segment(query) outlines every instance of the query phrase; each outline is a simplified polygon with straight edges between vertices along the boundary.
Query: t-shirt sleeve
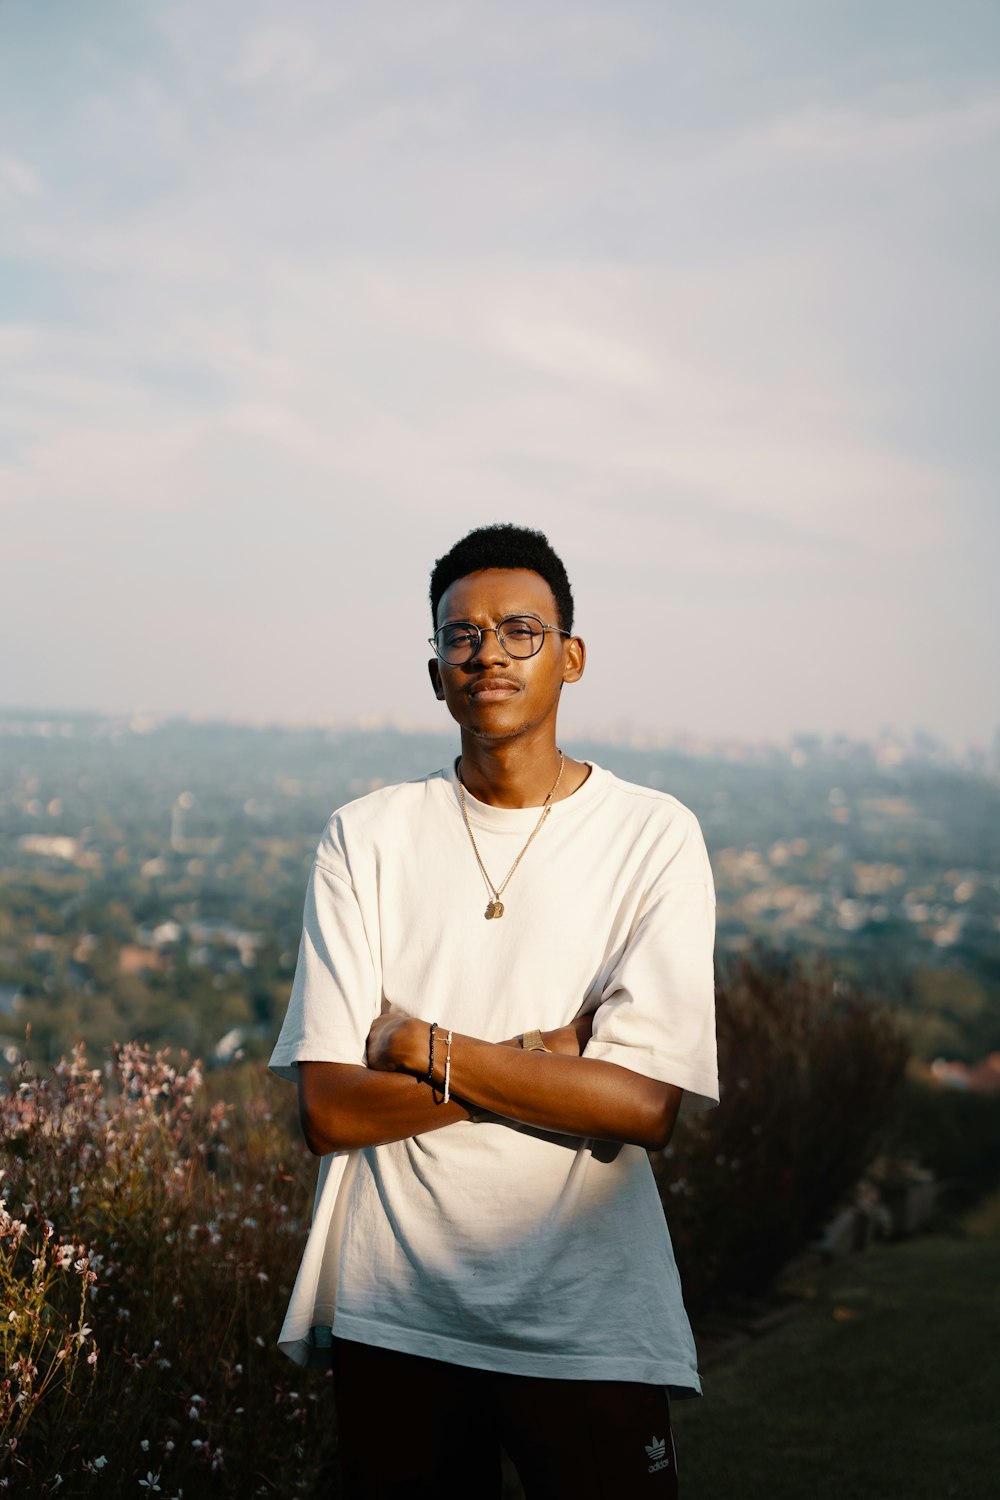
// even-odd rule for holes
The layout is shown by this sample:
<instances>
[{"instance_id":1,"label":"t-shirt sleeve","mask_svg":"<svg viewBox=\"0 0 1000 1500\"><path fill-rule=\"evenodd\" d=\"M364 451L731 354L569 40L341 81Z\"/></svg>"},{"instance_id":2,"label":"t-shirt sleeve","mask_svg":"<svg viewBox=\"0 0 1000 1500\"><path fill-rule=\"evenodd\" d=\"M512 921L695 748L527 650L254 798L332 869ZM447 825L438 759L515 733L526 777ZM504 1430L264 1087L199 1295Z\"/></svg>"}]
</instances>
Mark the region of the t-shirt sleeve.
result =
<instances>
[{"instance_id":1,"label":"t-shirt sleeve","mask_svg":"<svg viewBox=\"0 0 1000 1500\"><path fill-rule=\"evenodd\" d=\"M313 866L306 893L302 934L292 989L284 1021L269 1064L277 1075L295 1082L300 1061L323 1061L364 1064L367 1034L380 1006L379 987L360 906L350 880L317 861Z\"/></svg>"},{"instance_id":2,"label":"t-shirt sleeve","mask_svg":"<svg viewBox=\"0 0 1000 1500\"><path fill-rule=\"evenodd\" d=\"M707 855L697 822L692 818L681 859L675 859L645 897L620 956L603 989L585 1056L606 1060L685 1090L685 1106L706 1109L719 1102L714 989L715 894Z\"/></svg>"}]
</instances>

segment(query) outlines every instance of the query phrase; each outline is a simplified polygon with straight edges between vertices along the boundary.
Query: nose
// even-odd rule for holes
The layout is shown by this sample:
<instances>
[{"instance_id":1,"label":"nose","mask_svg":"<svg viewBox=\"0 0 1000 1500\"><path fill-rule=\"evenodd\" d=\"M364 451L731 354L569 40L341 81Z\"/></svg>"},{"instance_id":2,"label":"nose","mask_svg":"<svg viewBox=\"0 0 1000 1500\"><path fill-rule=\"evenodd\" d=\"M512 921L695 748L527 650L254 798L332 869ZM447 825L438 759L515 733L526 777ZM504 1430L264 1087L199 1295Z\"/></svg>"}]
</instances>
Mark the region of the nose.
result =
<instances>
[{"instance_id":1,"label":"nose","mask_svg":"<svg viewBox=\"0 0 1000 1500\"><path fill-rule=\"evenodd\" d=\"M477 664L481 666L496 662L508 663L510 659L503 646L497 629L493 627L480 627L480 640L477 648L467 665Z\"/></svg>"}]
</instances>

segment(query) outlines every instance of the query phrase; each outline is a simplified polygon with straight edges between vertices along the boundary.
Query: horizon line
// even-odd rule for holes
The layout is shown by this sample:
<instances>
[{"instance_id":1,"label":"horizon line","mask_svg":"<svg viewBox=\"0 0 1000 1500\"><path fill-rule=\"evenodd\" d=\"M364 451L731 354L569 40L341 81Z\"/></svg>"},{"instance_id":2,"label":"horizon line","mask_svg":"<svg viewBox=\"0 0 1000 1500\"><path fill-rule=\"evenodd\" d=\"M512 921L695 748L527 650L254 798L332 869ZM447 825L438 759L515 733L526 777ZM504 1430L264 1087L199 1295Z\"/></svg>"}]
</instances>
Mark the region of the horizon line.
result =
<instances>
[{"instance_id":1,"label":"horizon line","mask_svg":"<svg viewBox=\"0 0 1000 1500\"><path fill-rule=\"evenodd\" d=\"M812 740L823 747L838 743L860 746L893 746L903 749L921 748L946 752L951 757L1000 754L1000 723L991 743L981 740L950 742L922 725L906 730L887 724L869 733L801 727L780 736L762 738L736 732L714 733L683 728L664 730L621 718L601 725L566 719L565 736L636 749L688 749L729 748L795 750ZM389 732L447 737L453 730L425 720L386 714L362 714L347 718L202 712L187 710L158 711L143 705L114 709L0 704L0 718L41 722L82 719L124 722L133 733L149 733L171 722L254 730L277 729L302 732L313 730L332 732Z\"/></svg>"}]
</instances>

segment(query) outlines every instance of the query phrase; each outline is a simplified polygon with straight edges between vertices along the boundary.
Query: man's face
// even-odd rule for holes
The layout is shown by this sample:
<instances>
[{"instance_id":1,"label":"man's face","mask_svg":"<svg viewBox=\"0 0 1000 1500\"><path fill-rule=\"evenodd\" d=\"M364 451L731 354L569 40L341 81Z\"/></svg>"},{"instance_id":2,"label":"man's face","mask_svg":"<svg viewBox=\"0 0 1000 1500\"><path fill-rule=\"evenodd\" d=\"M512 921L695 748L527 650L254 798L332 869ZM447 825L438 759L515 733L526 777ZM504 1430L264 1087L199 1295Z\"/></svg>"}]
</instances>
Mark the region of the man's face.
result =
<instances>
[{"instance_id":1,"label":"man's face","mask_svg":"<svg viewBox=\"0 0 1000 1500\"><path fill-rule=\"evenodd\" d=\"M562 683L580 679L584 664L583 641L548 631L537 655L523 660L506 654L492 628L482 639L478 652L465 665L453 666L434 658L428 664L436 696L447 703L450 713L462 729L488 741L515 738L555 717ZM438 607L436 626L464 620L480 627L494 627L507 617L526 614L536 616L544 625L558 625L557 608L550 586L540 575L528 569L488 569L459 578L444 592Z\"/></svg>"}]
</instances>

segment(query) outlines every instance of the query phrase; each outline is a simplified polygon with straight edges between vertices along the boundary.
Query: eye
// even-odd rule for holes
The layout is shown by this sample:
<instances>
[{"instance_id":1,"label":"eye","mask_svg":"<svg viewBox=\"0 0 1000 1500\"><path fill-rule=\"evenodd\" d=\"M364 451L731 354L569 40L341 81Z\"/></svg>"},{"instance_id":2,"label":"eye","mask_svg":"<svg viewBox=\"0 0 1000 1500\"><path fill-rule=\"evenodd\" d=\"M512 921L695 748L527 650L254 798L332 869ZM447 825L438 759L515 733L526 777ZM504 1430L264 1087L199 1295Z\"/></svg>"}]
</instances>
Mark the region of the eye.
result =
<instances>
[{"instance_id":1,"label":"eye","mask_svg":"<svg viewBox=\"0 0 1000 1500\"><path fill-rule=\"evenodd\" d=\"M525 641L534 639L540 631L540 627L535 621L525 618L513 618L504 623L503 632L505 638Z\"/></svg>"},{"instance_id":2,"label":"eye","mask_svg":"<svg viewBox=\"0 0 1000 1500\"><path fill-rule=\"evenodd\" d=\"M476 641L476 633L467 625L458 624L453 626L445 627L440 633L440 638L444 649L452 650L471 646Z\"/></svg>"}]
</instances>

